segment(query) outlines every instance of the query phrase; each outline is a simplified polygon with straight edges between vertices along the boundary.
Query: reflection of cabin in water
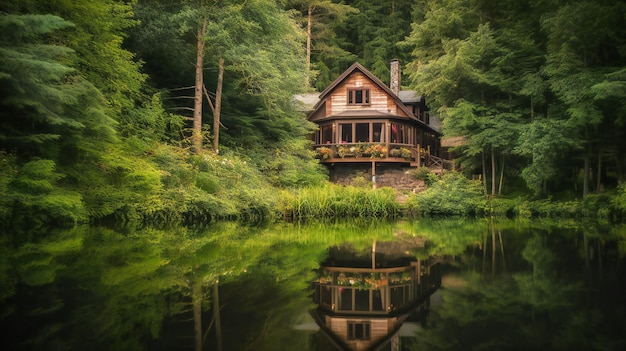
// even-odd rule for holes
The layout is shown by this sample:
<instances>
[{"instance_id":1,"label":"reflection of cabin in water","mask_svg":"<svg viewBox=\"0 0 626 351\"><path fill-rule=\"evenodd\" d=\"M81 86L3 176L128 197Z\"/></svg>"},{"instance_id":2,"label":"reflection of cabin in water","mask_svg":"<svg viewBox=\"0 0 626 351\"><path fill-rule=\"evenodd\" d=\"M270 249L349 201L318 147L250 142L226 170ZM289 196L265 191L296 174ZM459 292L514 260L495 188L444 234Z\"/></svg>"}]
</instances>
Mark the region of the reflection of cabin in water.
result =
<instances>
[{"instance_id":1,"label":"reflection of cabin in water","mask_svg":"<svg viewBox=\"0 0 626 351\"><path fill-rule=\"evenodd\" d=\"M345 253L351 251L344 248L334 248L328 261L322 266L319 279L315 283L315 301L318 306L312 314L321 331L338 350L401 350L399 333L401 325L429 305L430 295L441 285L441 274L439 261L435 259L421 260L406 255L404 249L400 255L393 253L394 248L386 243L379 244L373 243L371 255L358 257L349 252L350 258L346 259Z\"/></svg>"},{"instance_id":2,"label":"reflection of cabin in water","mask_svg":"<svg viewBox=\"0 0 626 351\"><path fill-rule=\"evenodd\" d=\"M430 116L424 97L411 90L400 90L400 65L398 61L392 61L391 70L391 83L389 88L378 78L357 62L352 65L317 97L313 96L300 96L300 100L308 105L308 120L317 124L319 128L314 137L315 147L321 162L329 168L332 173L344 170L370 168L372 177L377 174L377 167L382 171L388 168L427 166L439 163L443 166L438 119Z\"/></svg>"}]
</instances>

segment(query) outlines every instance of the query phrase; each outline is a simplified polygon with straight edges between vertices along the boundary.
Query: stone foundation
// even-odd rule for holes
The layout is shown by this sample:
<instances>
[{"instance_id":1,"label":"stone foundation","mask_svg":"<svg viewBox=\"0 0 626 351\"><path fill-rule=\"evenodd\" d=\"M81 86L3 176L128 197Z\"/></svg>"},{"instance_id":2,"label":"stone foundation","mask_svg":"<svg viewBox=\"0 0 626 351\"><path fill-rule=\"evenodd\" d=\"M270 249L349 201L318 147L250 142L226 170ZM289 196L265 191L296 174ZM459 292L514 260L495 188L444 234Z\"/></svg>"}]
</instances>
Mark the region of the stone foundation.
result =
<instances>
[{"instance_id":1,"label":"stone foundation","mask_svg":"<svg viewBox=\"0 0 626 351\"><path fill-rule=\"evenodd\" d=\"M415 167L403 166L398 164L376 163L376 177L375 179L377 187L389 187L403 191L411 191L423 187L423 181L414 179L409 173ZM347 164L336 164L329 167L330 181L337 184L350 185L361 185L372 182L371 167L371 163L351 163Z\"/></svg>"}]
</instances>

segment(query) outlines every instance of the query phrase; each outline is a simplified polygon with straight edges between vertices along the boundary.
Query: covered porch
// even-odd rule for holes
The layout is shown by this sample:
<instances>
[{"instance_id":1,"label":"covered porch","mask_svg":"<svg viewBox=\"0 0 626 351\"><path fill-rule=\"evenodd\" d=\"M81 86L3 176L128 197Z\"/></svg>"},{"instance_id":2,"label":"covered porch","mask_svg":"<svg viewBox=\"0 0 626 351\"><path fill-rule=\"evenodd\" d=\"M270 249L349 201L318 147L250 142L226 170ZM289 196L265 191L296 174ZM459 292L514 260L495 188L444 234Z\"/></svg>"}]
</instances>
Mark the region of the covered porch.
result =
<instances>
[{"instance_id":1,"label":"covered porch","mask_svg":"<svg viewBox=\"0 0 626 351\"><path fill-rule=\"evenodd\" d=\"M322 163L351 162L387 162L404 163L414 166L429 166L434 160L428 156L438 157L439 152L437 134L426 127L410 121L388 118L363 119L336 119L320 124L320 128L315 135L315 150Z\"/></svg>"}]
</instances>

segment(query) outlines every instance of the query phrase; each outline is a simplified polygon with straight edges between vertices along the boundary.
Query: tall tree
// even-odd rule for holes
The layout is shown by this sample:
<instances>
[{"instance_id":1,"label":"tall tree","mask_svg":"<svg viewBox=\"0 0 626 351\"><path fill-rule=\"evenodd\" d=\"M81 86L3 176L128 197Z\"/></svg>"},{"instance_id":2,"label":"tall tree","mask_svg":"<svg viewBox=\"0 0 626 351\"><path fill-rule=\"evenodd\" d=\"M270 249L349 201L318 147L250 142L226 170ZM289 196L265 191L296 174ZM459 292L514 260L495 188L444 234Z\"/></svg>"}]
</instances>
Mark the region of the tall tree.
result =
<instances>
[{"instance_id":1,"label":"tall tree","mask_svg":"<svg viewBox=\"0 0 626 351\"><path fill-rule=\"evenodd\" d=\"M542 22L542 28L547 34L546 47L547 61L542 72L547 76L550 89L557 99L554 103L552 118L565 120L576 133L578 141L576 147L582 149L583 173L583 197L589 193L590 177L590 165L594 156L599 159L598 155L605 146L603 131L605 125L611 125L614 114L602 108L594 98L593 86L601 83L607 74L620 70L626 59L618 47L623 47L625 28L623 20L624 3L615 1L598 2L586 1L571 3L564 3L554 11L546 15Z\"/></svg>"},{"instance_id":2,"label":"tall tree","mask_svg":"<svg viewBox=\"0 0 626 351\"><path fill-rule=\"evenodd\" d=\"M201 105L203 98L207 98L214 116L214 125L213 136L215 150L220 137L218 130L219 126L231 123L238 133L231 137L242 138L248 119L252 118L254 124L267 123L267 116L281 120L294 118L293 114L289 117L281 111L287 107L292 95L303 89L305 69L302 60L301 33L289 13L278 7L275 2L267 0L201 2L199 7L196 1L181 1L176 6L167 7L169 13L146 13L152 16L144 20L161 21L163 16L178 24L181 35L193 34L196 57L195 71L194 118L194 135L198 136L201 128ZM209 76L211 81L205 81L207 68L217 67L218 76ZM244 96L244 102L235 106L226 105L226 101ZM214 95L209 88L205 93L203 87L211 87L215 83L217 87ZM139 3L138 7L147 6L154 1L146 0ZM294 132L292 125L284 131L288 133ZM239 113L245 114L233 119L232 115ZM223 91L230 96L222 95L219 91ZM224 113L228 109L229 120ZM244 111L250 105L251 111ZM198 138L194 140L197 149ZM280 131L275 128L269 128L273 131Z\"/></svg>"},{"instance_id":3,"label":"tall tree","mask_svg":"<svg viewBox=\"0 0 626 351\"><path fill-rule=\"evenodd\" d=\"M305 55L307 73L305 85L309 86L313 77L312 66L312 52L317 51L319 56L322 52L344 55L348 54L342 49L332 43L332 39L337 37L332 27L347 18L348 14L356 12L357 10L347 5L329 0L290 0L287 4L288 7L297 9L301 13L306 31L306 57Z\"/></svg>"}]
</instances>

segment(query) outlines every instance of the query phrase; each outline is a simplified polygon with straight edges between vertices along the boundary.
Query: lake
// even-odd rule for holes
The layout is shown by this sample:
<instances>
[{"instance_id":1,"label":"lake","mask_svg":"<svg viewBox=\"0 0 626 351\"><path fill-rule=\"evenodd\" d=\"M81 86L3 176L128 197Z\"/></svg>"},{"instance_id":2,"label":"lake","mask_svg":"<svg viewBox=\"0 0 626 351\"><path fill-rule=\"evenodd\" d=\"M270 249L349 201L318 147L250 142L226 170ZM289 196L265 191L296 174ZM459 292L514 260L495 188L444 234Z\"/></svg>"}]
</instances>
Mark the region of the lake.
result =
<instances>
[{"instance_id":1,"label":"lake","mask_svg":"<svg viewBox=\"0 0 626 351\"><path fill-rule=\"evenodd\" d=\"M502 220L430 219L410 221L344 221L331 223L277 224L250 226L224 221L203 227L172 226L111 228L82 226L67 230L53 230L3 234L0 249L0 328L5 349L20 350L457 350L626 350L626 226L546 220Z\"/></svg>"}]
</instances>

